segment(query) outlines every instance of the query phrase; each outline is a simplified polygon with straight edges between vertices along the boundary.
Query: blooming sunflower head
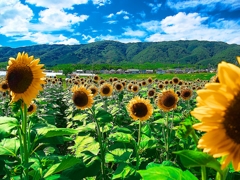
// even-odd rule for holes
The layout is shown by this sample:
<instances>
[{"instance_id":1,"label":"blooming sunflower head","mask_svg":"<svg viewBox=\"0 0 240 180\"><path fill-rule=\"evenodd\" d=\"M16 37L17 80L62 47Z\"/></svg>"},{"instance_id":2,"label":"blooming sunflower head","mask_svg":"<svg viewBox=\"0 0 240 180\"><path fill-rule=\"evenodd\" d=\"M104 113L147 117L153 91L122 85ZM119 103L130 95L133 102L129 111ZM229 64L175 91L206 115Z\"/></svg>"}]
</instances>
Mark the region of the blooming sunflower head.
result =
<instances>
[{"instance_id":1,"label":"blooming sunflower head","mask_svg":"<svg viewBox=\"0 0 240 180\"><path fill-rule=\"evenodd\" d=\"M138 96L137 96L130 100L130 101L127 106L127 109L131 118L134 120L146 121L147 120L150 118L153 112L153 108L149 100L147 99L141 98Z\"/></svg>"},{"instance_id":2,"label":"blooming sunflower head","mask_svg":"<svg viewBox=\"0 0 240 180\"><path fill-rule=\"evenodd\" d=\"M137 93L138 92L140 88L139 89L139 85L135 84L131 87L132 92Z\"/></svg>"},{"instance_id":3,"label":"blooming sunflower head","mask_svg":"<svg viewBox=\"0 0 240 180\"><path fill-rule=\"evenodd\" d=\"M34 111L35 113L37 109L37 105L35 103L31 103L27 110L27 114L29 114L29 115L34 113Z\"/></svg>"},{"instance_id":4,"label":"blooming sunflower head","mask_svg":"<svg viewBox=\"0 0 240 180\"><path fill-rule=\"evenodd\" d=\"M174 84L178 84L180 80L179 79L178 77L173 77L172 80L173 85Z\"/></svg>"},{"instance_id":5,"label":"blooming sunflower head","mask_svg":"<svg viewBox=\"0 0 240 180\"><path fill-rule=\"evenodd\" d=\"M100 79L101 78L97 75L96 74L93 78L94 82L98 82Z\"/></svg>"},{"instance_id":6,"label":"blooming sunflower head","mask_svg":"<svg viewBox=\"0 0 240 180\"><path fill-rule=\"evenodd\" d=\"M32 56L29 57L28 54L23 52L24 53L18 53L17 58L9 58L9 59L6 76L6 81L8 84L11 96L12 96L12 102L19 101L17 100L22 99L25 104L29 106L32 100L38 95L40 89L41 91L42 89L42 84L45 84L44 77L45 79L45 74L43 73L42 64L38 64L40 60L36 59Z\"/></svg>"},{"instance_id":7,"label":"blooming sunflower head","mask_svg":"<svg viewBox=\"0 0 240 180\"><path fill-rule=\"evenodd\" d=\"M218 69L219 83L209 83L205 85L205 89L199 90L197 92L197 107L190 113L195 117L202 122L192 125L195 129L206 132L201 138L198 143L198 148L204 149L202 150L214 156L215 158L223 156L226 158L222 163L222 169L224 169L231 161L236 172L240 170L240 127L239 116L240 118L240 83L236 80L240 78L240 68L230 63L223 62L218 65Z\"/></svg>"},{"instance_id":8,"label":"blooming sunflower head","mask_svg":"<svg viewBox=\"0 0 240 180\"><path fill-rule=\"evenodd\" d=\"M74 103L77 108L83 110L89 108L91 108L93 103L93 96L90 90L87 89L83 86L77 87L79 86L73 86L72 90L73 94L72 99Z\"/></svg>"},{"instance_id":9,"label":"blooming sunflower head","mask_svg":"<svg viewBox=\"0 0 240 180\"><path fill-rule=\"evenodd\" d=\"M106 96L104 97L108 96L111 96L113 91L113 89L112 85L108 83L103 83L105 84L102 84L100 88L100 92L101 96Z\"/></svg>"},{"instance_id":10,"label":"blooming sunflower head","mask_svg":"<svg viewBox=\"0 0 240 180\"><path fill-rule=\"evenodd\" d=\"M157 106L161 109L166 112L170 111L176 108L177 108L178 96L173 90L166 90L159 94L159 95L157 99Z\"/></svg>"},{"instance_id":11,"label":"blooming sunflower head","mask_svg":"<svg viewBox=\"0 0 240 180\"><path fill-rule=\"evenodd\" d=\"M94 98L98 93L98 88L96 86L92 85L87 89L91 89L90 90Z\"/></svg>"},{"instance_id":12,"label":"blooming sunflower head","mask_svg":"<svg viewBox=\"0 0 240 180\"><path fill-rule=\"evenodd\" d=\"M6 81L2 81L0 84L0 90L1 92L5 92L9 90L9 87L7 82Z\"/></svg>"},{"instance_id":13,"label":"blooming sunflower head","mask_svg":"<svg viewBox=\"0 0 240 180\"><path fill-rule=\"evenodd\" d=\"M123 90L124 86L123 87L122 83L116 83L114 86L116 91L120 92L121 91Z\"/></svg>"},{"instance_id":14,"label":"blooming sunflower head","mask_svg":"<svg viewBox=\"0 0 240 180\"><path fill-rule=\"evenodd\" d=\"M183 89L182 88L181 93L180 95L183 100L188 100L192 97L193 91L191 89L185 88L187 89Z\"/></svg>"},{"instance_id":15,"label":"blooming sunflower head","mask_svg":"<svg viewBox=\"0 0 240 180\"><path fill-rule=\"evenodd\" d=\"M153 98L154 97L156 93L155 89L149 89L147 93L147 94L149 98Z\"/></svg>"},{"instance_id":16,"label":"blooming sunflower head","mask_svg":"<svg viewBox=\"0 0 240 180\"><path fill-rule=\"evenodd\" d=\"M153 82L152 78L150 76L147 80L148 84L152 84Z\"/></svg>"}]
</instances>

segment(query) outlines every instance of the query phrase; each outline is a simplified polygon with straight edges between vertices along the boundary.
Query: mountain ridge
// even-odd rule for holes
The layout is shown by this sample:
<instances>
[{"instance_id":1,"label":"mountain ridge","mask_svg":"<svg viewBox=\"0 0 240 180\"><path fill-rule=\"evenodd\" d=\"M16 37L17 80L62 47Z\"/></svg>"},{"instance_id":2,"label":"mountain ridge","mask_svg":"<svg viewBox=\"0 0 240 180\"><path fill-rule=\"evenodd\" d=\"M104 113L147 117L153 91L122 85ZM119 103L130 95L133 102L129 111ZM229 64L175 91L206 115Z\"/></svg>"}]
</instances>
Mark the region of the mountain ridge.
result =
<instances>
[{"instance_id":1,"label":"mountain ridge","mask_svg":"<svg viewBox=\"0 0 240 180\"><path fill-rule=\"evenodd\" d=\"M207 64L217 65L220 61L224 60L228 62L235 63L236 61L236 56L240 56L240 45L232 44L228 44L223 42L188 40L182 40L178 41L148 42L127 43L123 43L116 41L100 41L88 44L70 45L59 45L55 44L51 45L44 44L40 45L35 45L15 48L7 47L0 47L0 62L7 62L10 57L16 57L18 52L26 52L30 55L34 55L35 58L40 58L41 62L47 66L53 66L61 64L75 64L79 63L86 64L118 64L123 62L138 63L163 63L202 65L209 65Z\"/></svg>"}]
</instances>

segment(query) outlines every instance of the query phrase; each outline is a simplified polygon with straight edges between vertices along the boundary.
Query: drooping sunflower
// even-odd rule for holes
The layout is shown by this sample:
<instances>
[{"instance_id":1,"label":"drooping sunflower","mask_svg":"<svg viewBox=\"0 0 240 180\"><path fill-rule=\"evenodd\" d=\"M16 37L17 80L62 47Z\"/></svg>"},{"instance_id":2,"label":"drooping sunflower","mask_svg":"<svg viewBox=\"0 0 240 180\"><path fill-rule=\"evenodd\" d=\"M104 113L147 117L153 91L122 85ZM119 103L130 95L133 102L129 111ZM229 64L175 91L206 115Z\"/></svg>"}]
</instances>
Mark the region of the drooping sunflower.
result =
<instances>
[{"instance_id":1,"label":"drooping sunflower","mask_svg":"<svg viewBox=\"0 0 240 180\"><path fill-rule=\"evenodd\" d=\"M73 94L72 99L74 103L77 108L83 110L89 108L91 108L93 103L93 96L90 90L87 89L83 86L78 87L78 85L77 87L76 85L72 87L72 90Z\"/></svg>"},{"instance_id":2,"label":"drooping sunflower","mask_svg":"<svg viewBox=\"0 0 240 180\"><path fill-rule=\"evenodd\" d=\"M216 158L224 156L224 160L222 163L222 169L228 166L231 161L236 172L240 170L240 118L239 120L240 114L240 85L239 81L235 81L240 78L240 68L232 64L224 62L221 62L218 66L218 74L220 83L210 83L206 84L204 89L197 91L198 96L197 99L197 106L191 113L194 117L200 120L202 122L192 125L195 129L207 132L201 138L198 143L198 148L204 149L202 150L212 155Z\"/></svg>"},{"instance_id":3,"label":"drooping sunflower","mask_svg":"<svg viewBox=\"0 0 240 180\"><path fill-rule=\"evenodd\" d=\"M133 85L132 83L128 83L127 86L127 90L130 91L131 91L131 89Z\"/></svg>"},{"instance_id":4,"label":"drooping sunflower","mask_svg":"<svg viewBox=\"0 0 240 180\"><path fill-rule=\"evenodd\" d=\"M180 95L183 100L188 100L192 97L193 91L191 89L187 88L186 89L182 89L181 91L181 95Z\"/></svg>"},{"instance_id":5,"label":"drooping sunflower","mask_svg":"<svg viewBox=\"0 0 240 180\"><path fill-rule=\"evenodd\" d=\"M37 109L37 105L35 103L31 103L27 110L27 114L29 114L29 115L34 113L34 111L35 113Z\"/></svg>"},{"instance_id":6,"label":"drooping sunflower","mask_svg":"<svg viewBox=\"0 0 240 180\"><path fill-rule=\"evenodd\" d=\"M6 81L2 81L0 84L0 90L1 92L5 92L9 90L9 87L7 82Z\"/></svg>"},{"instance_id":7,"label":"drooping sunflower","mask_svg":"<svg viewBox=\"0 0 240 180\"><path fill-rule=\"evenodd\" d=\"M127 109L130 116L133 120L137 120L144 121L148 120L151 116L153 112L153 108L150 102L150 100L142 98L141 98L138 96L137 96L132 99L131 99L127 105Z\"/></svg>"},{"instance_id":8,"label":"drooping sunflower","mask_svg":"<svg viewBox=\"0 0 240 180\"><path fill-rule=\"evenodd\" d=\"M105 83L101 85L100 88L100 92L101 96L106 96L104 97L108 96L111 96L113 91L113 89L112 85L108 83Z\"/></svg>"},{"instance_id":9,"label":"drooping sunflower","mask_svg":"<svg viewBox=\"0 0 240 180\"><path fill-rule=\"evenodd\" d=\"M22 99L24 103L28 106L29 106L31 102L38 94L41 89L42 91L42 84L45 84L44 77L45 79L45 75L42 68L45 65L41 64L38 64L40 60L41 59L36 59L35 60L33 56L28 56L28 54L23 52L22 54L18 52L17 58L9 58L9 63L8 61L9 66L7 67L6 80L8 84L11 96L12 96L12 102L19 101L17 100Z\"/></svg>"},{"instance_id":10,"label":"drooping sunflower","mask_svg":"<svg viewBox=\"0 0 240 180\"><path fill-rule=\"evenodd\" d=\"M161 93L159 95L157 99L157 106L164 111L167 112L177 108L178 96L174 91L170 89L171 90L165 90Z\"/></svg>"}]
</instances>

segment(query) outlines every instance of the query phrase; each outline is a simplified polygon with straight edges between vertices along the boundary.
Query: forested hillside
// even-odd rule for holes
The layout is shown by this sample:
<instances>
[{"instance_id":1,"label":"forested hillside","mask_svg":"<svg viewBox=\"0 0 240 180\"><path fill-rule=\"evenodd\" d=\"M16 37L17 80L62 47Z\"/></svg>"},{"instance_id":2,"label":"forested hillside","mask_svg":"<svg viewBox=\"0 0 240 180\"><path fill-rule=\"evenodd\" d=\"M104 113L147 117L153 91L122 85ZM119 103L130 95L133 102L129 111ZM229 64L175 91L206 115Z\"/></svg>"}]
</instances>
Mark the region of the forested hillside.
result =
<instances>
[{"instance_id":1,"label":"forested hillside","mask_svg":"<svg viewBox=\"0 0 240 180\"><path fill-rule=\"evenodd\" d=\"M18 52L28 52L29 54L41 59L41 63L43 63L47 66L54 66L62 64L106 64L115 65L125 63L138 63L142 64L146 63L177 64L202 65L206 66L210 64L214 66L219 62L223 60L235 63L235 57L240 55L240 45L231 45L221 42L198 41L194 40L195 41L179 41L157 42L122 43L114 41L101 41L87 44L73 45L38 45L16 48L4 47L0 47L0 62L7 62L10 57L16 57Z\"/></svg>"}]
</instances>

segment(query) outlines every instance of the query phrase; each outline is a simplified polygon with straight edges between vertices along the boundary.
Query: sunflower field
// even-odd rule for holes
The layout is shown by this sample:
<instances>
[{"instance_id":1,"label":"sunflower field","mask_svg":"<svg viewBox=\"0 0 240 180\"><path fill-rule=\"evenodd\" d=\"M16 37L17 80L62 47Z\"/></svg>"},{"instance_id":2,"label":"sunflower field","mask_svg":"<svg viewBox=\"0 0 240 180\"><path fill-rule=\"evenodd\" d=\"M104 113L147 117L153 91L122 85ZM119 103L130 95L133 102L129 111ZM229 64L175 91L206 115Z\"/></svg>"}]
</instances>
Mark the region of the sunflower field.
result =
<instances>
[{"instance_id":1,"label":"sunflower field","mask_svg":"<svg viewBox=\"0 0 240 180\"><path fill-rule=\"evenodd\" d=\"M240 84L238 80L240 76L240 69L235 65L222 61L218 66L218 73L209 80L196 79L191 81L182 80L177 77L170 79L154 79L150 77L143 79L122 79L115 77L104 79L97 75L93 77L74 77L66 80L55 77L46 77L39 60L25 53L19 53L17 57L9 59L6 77L0 79L0 179L49 180L59 179L64 180L99 180L122 179L137 180L141 179L150 180L199 180L223 180L240 179L240 125L239 121L240 113ZM240 57L236 58L240 61Z\"/></svg>"}]
</instances>

